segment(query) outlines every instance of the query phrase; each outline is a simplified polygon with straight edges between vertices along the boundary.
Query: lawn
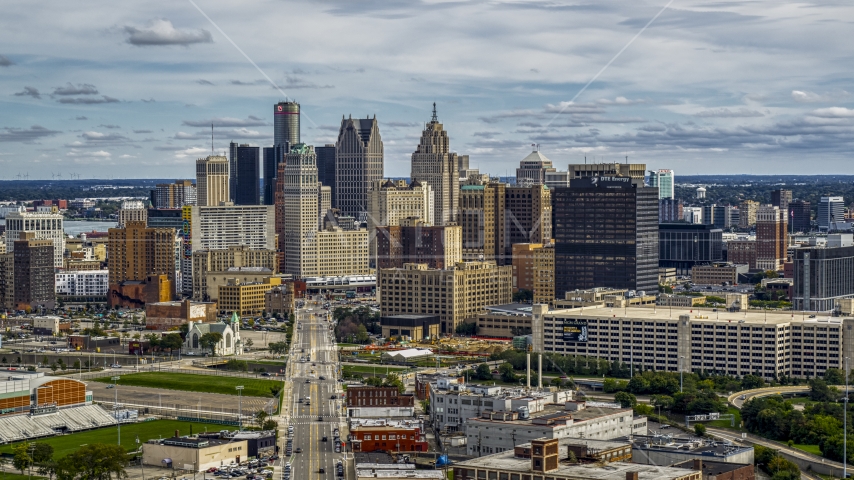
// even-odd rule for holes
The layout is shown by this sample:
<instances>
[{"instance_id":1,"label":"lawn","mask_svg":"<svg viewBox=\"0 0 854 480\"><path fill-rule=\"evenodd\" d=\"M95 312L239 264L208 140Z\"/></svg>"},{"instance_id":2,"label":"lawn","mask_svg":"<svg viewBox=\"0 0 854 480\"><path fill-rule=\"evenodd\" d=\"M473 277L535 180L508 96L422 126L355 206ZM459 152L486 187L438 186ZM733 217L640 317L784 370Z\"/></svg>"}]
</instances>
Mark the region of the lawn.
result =
<instances>
[{"instance_id":1,"label":"lawn","mask_svg":"<svg viewBox=\"0 0 854 480\"><path fill-rule=\"evenodd\" d=\"M797 444L793 444L792 447L818 456L822 456L821 450L818 445Z\"/></svg>"},{"instance_id":2,"label":"lawn","mask_svg":"<svg viewBox=\"0 0 854 480\"><path fill-rule=\"evenodd\" d=\"M38 475L31 476L14 473L4 472L0 472L0 480L42 480L46 477L36 476ZM35 472L35 469L32 470Z\"/></svg>"},{"instance_id":3,"label":"lawn","mask_svg":"<svg viewBox=\"0 0 854 480\"><path fill-rule=\"evenodd\" d=\"M720 420L708 422L703 422L706 426L719 428L723 428L732 430L743 431L741 427L741 422L740 411L735 408L730 406L725 414L733 414L735 419L734 427L732 427L729 420Z\"/></svg>"},{"instance_id":4,"label":"lawn","mask_svg":"<svg viewBox=\"0 0 854 480\"><path fill-rule=\"evenodd\" d=\"M200 375L163 372L144 372L124 375L118 380L119 388L123 385L209 393L215 393L231 395L237 395L238 393L235 387L241 385L245 387L241 395L259 397L273 397L270 388L274 386L281 386L281 381L254 379L223 376ZM102 377L94 380L103 383L113 383L110 377Z\"/></svg>"},{"instance_id":5,"label":"lawn","mask_svg":"<svg viewBox=\"0 0 854 480\"><path fill-rule=\"evenodd\" d=\"M128 451L137 450L136 439L137 435L141 444L153 438L166 438L174 435L175 430L179 430L181 435L202 432L206 430L215 431L234 428L213 424L204 424L173 420L158 420L131 424L125 424L121 426L121 444ZM60 458L78 449L83 445L97 443L115 443L117 439L117 427L106 427L99 429L42 439L38 439L34 441L48 443L54 447L54 458ZM0 446L0 453L11 453L14 444Z\"/></svg>"}]
</instances>

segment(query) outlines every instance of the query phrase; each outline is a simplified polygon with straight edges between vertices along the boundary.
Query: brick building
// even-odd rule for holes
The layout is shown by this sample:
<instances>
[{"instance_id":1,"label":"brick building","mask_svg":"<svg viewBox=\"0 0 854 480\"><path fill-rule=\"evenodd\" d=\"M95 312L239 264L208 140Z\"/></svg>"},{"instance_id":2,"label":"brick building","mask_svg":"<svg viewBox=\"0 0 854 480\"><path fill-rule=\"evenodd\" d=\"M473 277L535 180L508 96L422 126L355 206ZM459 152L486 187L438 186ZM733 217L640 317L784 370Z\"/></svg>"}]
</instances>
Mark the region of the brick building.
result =
<instances>
[{"instance_id":1,"label":"brick building","mask_svg":"<svg viewBox=\"0 0 854 480\"><path fill-rule=\"evenodd\" d=\"M429 448L420 422L411 420L400 421L382 420L363 420L358 422L353 422L350 428L350 441L354 452L374 452L378 451L389 452L426 452Z\"/></svg>"},{"instance_id":2,"label":"brick building","mask_svg":"<svg viewBox=\"0 0 854 480\"><path fill-rule=\"evenodd\" d=\"M411 394L400 394L396 387L383 387L363 386L361 387L351 387L347 389L346 404L349 417L386 417L409 416L414 414L415 397Z\"/></svg>"},{"instance_id":3,"label":"brick building","mask_svg":"<svg viewBox=\"0 0 854 480\"><path fill-rule=\"evenodd\" d=\"M165 331L192 321L202 323L216 321L217 309L217 304L214 302L193 302L189 300L180 301L175 301L150 303L146 304L146 329L151 330L160 330Z\"/></svg>"},{"instance_id":4,"label":"brick building","mask_svg":"<svg viewBox=\"0 0 854 480\"><path fill-rule=\"evenodd\" d=\"M756 270L757 246L756 241L750 240L735 240L726 242L726 247L727 255L726 259L729 263L738 264L747 264L750 270Z\"/></svg>"}]
</instances>

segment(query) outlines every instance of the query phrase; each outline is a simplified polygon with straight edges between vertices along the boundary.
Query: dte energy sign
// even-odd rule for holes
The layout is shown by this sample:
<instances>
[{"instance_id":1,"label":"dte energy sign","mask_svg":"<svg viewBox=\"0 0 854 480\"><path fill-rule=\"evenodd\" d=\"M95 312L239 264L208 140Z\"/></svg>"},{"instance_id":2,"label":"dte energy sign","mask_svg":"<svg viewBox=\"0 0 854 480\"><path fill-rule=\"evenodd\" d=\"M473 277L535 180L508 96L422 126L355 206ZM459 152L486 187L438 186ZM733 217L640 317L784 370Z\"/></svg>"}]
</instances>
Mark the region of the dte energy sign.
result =
<instances>
[{"instance_id":1,"label":"dte energy sign","mask_svg":"<svg viewBox=\"0 0 854 480\"><path fill-rule=\"evenodd\" d=\"M564 320L563 325L563 341L576 342L588 342L588 325L586 320Z\"/></svg>"}]
</instances>

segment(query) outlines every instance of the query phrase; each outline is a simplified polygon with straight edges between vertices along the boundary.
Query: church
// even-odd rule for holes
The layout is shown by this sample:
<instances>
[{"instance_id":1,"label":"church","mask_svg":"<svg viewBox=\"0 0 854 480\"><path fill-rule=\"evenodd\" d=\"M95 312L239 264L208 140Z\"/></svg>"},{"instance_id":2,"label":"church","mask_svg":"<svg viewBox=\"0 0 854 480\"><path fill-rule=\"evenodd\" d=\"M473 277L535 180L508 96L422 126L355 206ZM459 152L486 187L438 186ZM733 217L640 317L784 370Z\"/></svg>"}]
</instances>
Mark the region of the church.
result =
<instances>
[{"instance_id":1,"label":"church","mask_svg":"<svg viewBox=\"0 0 854 480\"><path fill-rule=\"evenodd\" d=\"M180 353L185 355L190 354L200 355L211 354L210 350L201 346L200 341L201 337L207 333L219 333L222 337L215 349L216 355L223 356L239 354L243 354L243 345L240 336L240 319L235 311L232 316L229 322L221 322L203 323L189 322L189 329Z\"/></svg>"}]
</instances>

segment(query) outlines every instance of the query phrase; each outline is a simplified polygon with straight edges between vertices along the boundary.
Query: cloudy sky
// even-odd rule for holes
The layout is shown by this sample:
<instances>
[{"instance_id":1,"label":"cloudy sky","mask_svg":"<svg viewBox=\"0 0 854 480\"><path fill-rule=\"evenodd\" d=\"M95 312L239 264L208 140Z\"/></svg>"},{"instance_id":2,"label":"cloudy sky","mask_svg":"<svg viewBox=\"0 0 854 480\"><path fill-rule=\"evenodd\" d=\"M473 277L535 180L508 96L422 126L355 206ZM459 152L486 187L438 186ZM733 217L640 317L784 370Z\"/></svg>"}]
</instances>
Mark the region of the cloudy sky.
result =
<instances>
[{"instance_id":1,"label":"cloudy sky","mask_svg":"<svg viewBox=\"0 0 854 480\"><path fill-rule=\"evenodd\" d=\"M850 174L854 129L854 48L850 42L854 12L851 2L707 1L498 0L486 1L401 0L188 0L129 2L39 0L34 2L6 2L0 22L0 180L28 172L31 179L76 173L83 178L193 177L193 159L211 152L209 124L215 123L215 151L225 151L230 140L262 146L272 144L272 104L287 97L302 103L302 141L317 145L335 142L341 115L377 116L385 146L386 176L408 176L410 159L434 100L455 151L470 155L472 166L494 174L511 174L534 143L561 168L586 160L643 162L652 168L674 168L678 174L717 173Z\"/></svg>"}]
</instances>

